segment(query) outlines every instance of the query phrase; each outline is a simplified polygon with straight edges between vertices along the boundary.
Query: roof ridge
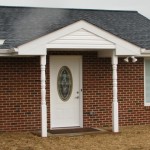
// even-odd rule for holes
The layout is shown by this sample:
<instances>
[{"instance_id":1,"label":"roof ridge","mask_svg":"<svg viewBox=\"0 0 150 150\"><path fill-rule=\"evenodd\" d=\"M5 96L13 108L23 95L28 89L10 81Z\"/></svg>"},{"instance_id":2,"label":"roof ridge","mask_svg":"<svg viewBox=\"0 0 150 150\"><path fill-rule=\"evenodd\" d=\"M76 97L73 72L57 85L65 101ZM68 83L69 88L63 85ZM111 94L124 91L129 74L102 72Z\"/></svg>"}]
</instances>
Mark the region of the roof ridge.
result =
<instances>
[{"instance_id":1,"label":"roof ridge","mask_svg":"<svg viewBox=\"0 0 150 150\"><path fill-rule=\"evenodd\" d=\"M116 9L111 10L107 9L103 9L89 8L65 8L51 7L40 7L26 6L4 6L0 5L0 8L20 8L35 9L55 9L70 10L79 10L80 12L80 10L95 11L100 11L115 12L129 12L136 13L139 11L133 10L114 10Z\"/></svg>"}]
</instances>

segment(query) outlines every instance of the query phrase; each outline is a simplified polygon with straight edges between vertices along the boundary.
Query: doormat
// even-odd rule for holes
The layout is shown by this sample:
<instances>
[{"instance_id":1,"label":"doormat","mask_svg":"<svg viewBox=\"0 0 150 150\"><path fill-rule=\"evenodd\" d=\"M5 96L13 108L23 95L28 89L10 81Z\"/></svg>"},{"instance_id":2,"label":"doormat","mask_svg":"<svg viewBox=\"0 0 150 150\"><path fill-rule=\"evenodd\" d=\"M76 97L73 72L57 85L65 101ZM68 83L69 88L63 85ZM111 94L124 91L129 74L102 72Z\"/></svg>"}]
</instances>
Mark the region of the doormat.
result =
<instances>
[{"instance_id":1,"label":"doormat","mask_svg":"<svg viewBox=\"0 0 150 150\"><path fill-rule=\"evenodd\" d=\"M48 130L49 133L54 134L61 134L74 133L82 133L95 132L100 131L100 130L92 128L71 128L69 129L58 129L52 130Z\"/></svg>"}]
</instances>

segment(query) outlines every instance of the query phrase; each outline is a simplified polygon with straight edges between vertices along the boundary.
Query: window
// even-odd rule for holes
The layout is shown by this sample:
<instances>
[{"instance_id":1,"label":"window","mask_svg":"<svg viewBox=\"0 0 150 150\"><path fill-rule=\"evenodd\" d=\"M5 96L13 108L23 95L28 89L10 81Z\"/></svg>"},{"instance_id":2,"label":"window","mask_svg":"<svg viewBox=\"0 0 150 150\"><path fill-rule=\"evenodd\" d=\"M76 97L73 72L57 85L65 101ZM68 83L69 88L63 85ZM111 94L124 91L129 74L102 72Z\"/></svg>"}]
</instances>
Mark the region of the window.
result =
<instances>
[{"instance_id":1,"label":"window","mask_svg":"<svg viewBox=\"0 0 150 150\"><path fill-rule=\"evenodd\" d=\"M145 99L144 105L146 106L150 106L150 58L145 58L145 79L144 80L145 84L144 82L145 86L145 90L144 88L145 94L144 92L145 97L144 95Z\"/></svg>"},{"instance_id":2,"label":"window","mask_svg":"<svg viewBox=\"0 0 150 150\"><path fill-rule=\"evenodd\" d=\"M69 100L70 97L72 92L72 83L73 85L72 79L72 75L70 69L66 66L64 66L60 68L57 79L57 87L59 96L62 101L66 101Z\"/></svg>"}]
</instances>

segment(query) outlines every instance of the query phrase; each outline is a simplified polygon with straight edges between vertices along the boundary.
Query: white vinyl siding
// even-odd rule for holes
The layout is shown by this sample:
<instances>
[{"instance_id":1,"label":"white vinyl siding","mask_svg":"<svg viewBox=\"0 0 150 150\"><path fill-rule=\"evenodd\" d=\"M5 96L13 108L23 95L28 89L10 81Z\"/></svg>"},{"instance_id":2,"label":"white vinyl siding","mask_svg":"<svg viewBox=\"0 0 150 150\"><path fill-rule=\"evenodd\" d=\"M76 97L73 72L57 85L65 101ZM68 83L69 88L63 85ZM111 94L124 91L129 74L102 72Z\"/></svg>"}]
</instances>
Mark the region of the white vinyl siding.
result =
<instances>
[{"instance_id":1,"label":"white vinyl siding","mask_svg":"<svg viewBox=\"0 0 150 150\"><path fill-rule=\"evenodd\" d=\"M145 84L144 82L145 86L145 103L144 101L145 106L150 106L150 58L145 58L145 80L144 78Z\"/></svg>"},{"instance_id":2,"label":"white vinyl siding","mask_svg":"<svg viewBox=\"0 0 150 150\"><path fill-rule=\"evenodd\" d=\"M64 48L65 47L70 48L68 47L73 48L115 48L115 44L105 39L90 32L86 30L82 29L76 31L59 38L47 44L48 45L52 48L54 48L60 46L60 48Z\"/></svg>"}]
</instances>

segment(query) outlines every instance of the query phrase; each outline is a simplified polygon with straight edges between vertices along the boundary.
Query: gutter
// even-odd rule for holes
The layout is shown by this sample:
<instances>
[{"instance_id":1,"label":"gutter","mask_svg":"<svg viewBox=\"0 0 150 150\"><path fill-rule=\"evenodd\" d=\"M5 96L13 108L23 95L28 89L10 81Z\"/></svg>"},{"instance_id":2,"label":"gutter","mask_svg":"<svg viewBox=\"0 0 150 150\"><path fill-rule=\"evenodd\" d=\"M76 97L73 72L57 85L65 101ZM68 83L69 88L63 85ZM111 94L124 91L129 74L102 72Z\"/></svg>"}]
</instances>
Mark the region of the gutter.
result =
<instances>
[{"instance_id":1,"label":"gutter","mask_svg":"<svg viewBox=\"0 0 150 150\"><path fill-rule=\"evenodd\" d=\"M17 48L13 48L11 49L0 49L0 54L14 54L18 53L18 49ZM5 41L4 39L0 39L0 45L3 45Z\"/></svg>"},{"instance_id":2,"label":"gutter","mask_svg":"<svg viewBox=\"0 0 150 150\"><path fill-rule=\"evenodd\" d=\"M11 54L9 53L11 53L9 49L0 49L0 56L6 56ZM0 45L3 45L5 41L4 39L0 39Z\"/></svg>"},{"instance_id":3,"label":"gutter","mask_svg":"<svg viewBox=\"0 0 150 150\"><path fill-rule=\"evenodd\" d=\"M142 49L141 50L141 54L150 54L150 50Z\"/></svg>"},{"instance_id":4,"label":"gutter","mask_svg":"<svg viewBox=\"0 0 150 150\"><path fill-rule=\"evenodd\" d=\"M0 56L11 56L18 55L18 49L17 48L13 48L11 49L0 49ZM0 42L1 42L1 41L0 40Z\"/></svg>"},{"instance_id":5,"label":"gutter","mask_svg":"<svg viewBox=\"0 0 150 150\"><path fill-rule=\"evenodd\" d=\"M0 49L0 54L10 54L17 53L19 51L15 51L11 49Z\"/></svg>"},{"instance_id":6,"label":"gutter","mask_svg":"<svg viewBox=\"0 0 150 150\"><path fill-rule=\"evenodd\" d=\"M9 52L12 53L18 53L19 49L18 51L18 48L13 48L9 49Z\"/></svg>"},{"instance_id":7,"label":"gutter","mask_svg":"<svg viewBox=\"0 0 150 150\"><path fill-rule=\"evenodd\" d=\"M141 57L150 57L150 50L148 49L143 49L145 48L141 49Z\"/></svg>"}]
</instances>

